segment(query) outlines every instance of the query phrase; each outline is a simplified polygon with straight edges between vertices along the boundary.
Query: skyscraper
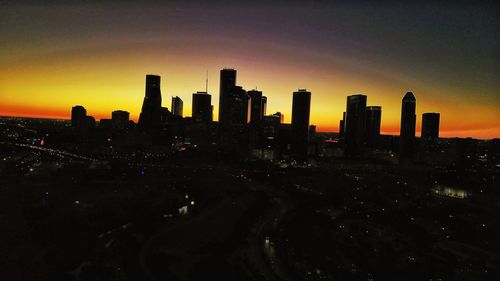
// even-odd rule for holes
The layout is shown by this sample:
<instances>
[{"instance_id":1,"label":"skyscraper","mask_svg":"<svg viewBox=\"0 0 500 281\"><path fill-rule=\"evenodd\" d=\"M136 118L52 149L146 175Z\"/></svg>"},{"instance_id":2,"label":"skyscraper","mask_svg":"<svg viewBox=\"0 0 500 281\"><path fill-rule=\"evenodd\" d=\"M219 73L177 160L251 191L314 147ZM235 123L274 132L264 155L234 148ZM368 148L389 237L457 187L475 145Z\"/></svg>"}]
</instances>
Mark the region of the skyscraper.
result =
<instances>
[{"instance_id":1,"label":"skyscraper","mask_svg":"<svg viewBox=\"0 0 500 281\"><path fill-rule=\"evenodd\" d=\"M440 114L438 113L423 113L422 116L422 120L421 137L422 141L437 140L439 137L439 130Z\"/></svg>"},{"instance_id":2,"label":"skyscraper","mask_svg":"<svg viewBox=\"0 0 500 281\"><path fill-rule=\"evenodd\" d=\"M242 147L247 147L249 139L248 136L248 124L251 110L250 109L251 101L245 90L240 86L235 86L227 90L224 103L225 108L223 111L223 120L219 119L219 130L220 140L219 145L220 143L226 153L240 153Z\"/></svg>"},{"instance_id":3,"label":"skyscraper","mask_svg":"<svg viewBox=\"0 0 500 281\"><path fill-rule=\"evenodd\" d=\"M129 112L121 110L117 110L112 112L112 119L111 117L113 128L118 130L122 130L127 128L129 123L129 116L130 116Z\"/></svg>"},{"instance_id":4,"label":"skyscraper","mask_svg":"<svg viewBox=\"0 0 500 281\"><path fill-rule=\"evenodd\" d=\"M219 103L219 125L224 126L228 121L230 113L229 114L231 102L230 96L233 89L236 85L236 74L237 74L235 69L222 69L220 72L220 80Z\"/></svg>"},{"instance_id":5,"label":"skyscraper","mask_svg":"<svg viewBox=\"0 0 500 281\"><path fill-rule=\"evenodd\" d=\"M308 144L308 136L310 113L311 93L305 89L300 89L293 93L292 112L292 121L291 125L292 135L292 152L294 156L301 160L305 160L307 158Z\"/></svg>"},{"instance_id":6,"label":"skyscraper","mask_svg":"<svg viewBox=\"0 0 500 281\"><path fill-rule=\"evenodd\" d=\"M161 107L160 110L160 124L163 125L167 124L168 122L173 120L173 116L169 109L166 107Z\"/></svg>"},{"instance_id":7,"label":"skyscraper","mask_svg":"<svg viewBox=\"0 0 500 281\"><path fill-rule=\"evenodd\" d=\"M360 94L356 95L352 95L347 97L346 118L344 126L345 134L345 152L346 156L351 157L356 157L360 156L363 147L366 139L366 108L367 96L365 95Z\"/></svg>"},{"instance_id":8,"label":"skyscraper","mask_svg":"<svg viewBox=\"0 0 500 281\"><path fill-rule=\"evenodd\" d=\"M368 145L371 146L375 145L380 135L381 121L381 114L382 110L381 106L367 106L366 109L366 140Z\"/></svg>"},{"instance_id":9,"label":"skyscraper","mask_svg":"<svg viewBox=\"0 0 500 281\"><path fill-rule=\"evenodd\" d=\"M421 132L420 147L419 160L423 160L427 162L431 162L435 161L436 153L440 152L438 140L439 136L439 129L440 113L422 113L422 123Z\"/></svg>"},{"instance_id":10,"label":"skyscraper","mask_svg":"<svg viewBox=\"0 0 500 281\"><path fill-rule=\"evenodd\" d=\"M275 117L279 118L280 124L284 123L284 114L280 113L282 112L277 112L271 115L273 116L277 116Z\"/></svg>"},{"instance_id":11,"label":"skyscraper","mask_svg":"<svg viewBox=\"0 0 500 281\"><path fill-rule=\"evenodd\" d=\"M95 118L92 116L87 116L89 115L85 116L84 124L84 128L87 129L95 128L96 124Z\"/></svg>"},{"instance_id":12,"label":"skyscraper","mask_svg":"<svg viewBox=\"0 0 500 281\"><path fill-rule=\"evenodd\" d=\"M160 76L148 74L146 76L146 80L145 97L143 103L141 112L139 118L138 124L140 128L147 131L151 131L159 128L161 120L161 102L162 102L160 86Z\"/></svg>"},{"instance_id":13,"label":"skyscraper","mask_svg":"<svg viewBox=\"0 0 500 281\"><path fill-rule=\"evenodd\" d=\"M192 118L194 122L199 123L203 123L208 124L212 122L212 114L211 95L205 92L197 92L192 94Z\"/></svg>"},{"instance_id":14,"label":"skyscraper","mask_svg":"<svg viewBox=\"0 0 500 281\"><path fill-rule=\"evenodd\" d=\"M262 92L260 91L255 90L251 90L246 93L249 95L251 104L250 107L250 123L252 126L257 125L259 124L264 114L263 113L263 99Z\"/></svg>"},{"instance_id":15,"label":"skyscraper","mask_svg":"<svg viewBox=\"0 0 500 281\"><path fill-rule=\"evenodd\" d=\"M72 107L71 116L71 124L73 128L80 129L84 128L86 121L86 109L82 106L79 105Z\"/></svg>"},{"instance_id":16,"label":"skyscraper","mask_svg":"<svg viewBox=\"0 0 500 281\"><path fill-rule=\"evenodd\" d=\"M266 96L262 96L262 116L268 115L267 114L267 98Z\"/></svg>"},{"instance_id":17,"label":"skyscraper","mask_svg":"<svg viewBox=\"0 0 500 281\"><path fill-rule=\"evenodd\" d=\"M264 116L262 120L262 142L264 147L271 147L275 145L275 139L277 138L280 125L281 125L280 115L275 114L267 116Z\"/></svg>"},{"instance_id":18,"label":"skyscraper","mask_svg":"<svg viewBox=\"0 0 500 281\"><path fill-rule=\"evenodd\" d=\"M339 123L339 137L344 137L345 129L345 124L346 112L343 112L343 116Z\"/></svg>"},{"instance_id":19,"label":"skyscraper","mask_svg":"<svg viewBox=\"0 0 500 281\"><path fill-rule=\"evenodd\" d=\"M413 157L414 151L415 134L416 120L416 99L412 92L407 92L403 98L402 101L401 126L400 131L400 162L410 162Z\"/></svg>"},{"instance_id":20,"label":"skyscraper","mask_svg":"<svg viewBox=\"0 0 500 281\"><path fill-rule=\"evenodd\" d=\"M177 96L173 96L172 99L171 110L173 115L176 116L182 117L183 115L183 102L181 98Z\"/></svg>"},{"instance_id":21,"label":"skyscraper","mask_svg":"<svg viewBox=\"0 0 500 281\"><path fill-rule=\"evenodd\" d=\"M246 125L250 120L250 111L251 102L250 98L245 90L240 86L234 86L227 94L226 108L225 111L225 119L224 126L235 126Z\"/></svg>"}]
</instances>

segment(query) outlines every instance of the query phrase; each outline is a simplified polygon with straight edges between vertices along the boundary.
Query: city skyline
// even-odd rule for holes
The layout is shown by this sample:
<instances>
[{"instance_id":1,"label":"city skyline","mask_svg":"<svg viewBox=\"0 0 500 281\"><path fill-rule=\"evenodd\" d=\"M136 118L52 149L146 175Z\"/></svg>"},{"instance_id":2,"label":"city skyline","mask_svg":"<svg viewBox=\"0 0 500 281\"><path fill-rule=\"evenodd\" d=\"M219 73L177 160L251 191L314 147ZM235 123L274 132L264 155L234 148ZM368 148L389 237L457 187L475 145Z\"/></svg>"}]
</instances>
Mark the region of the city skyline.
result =
<instances>
[{"instance_id":1,"label":"city skyline","mask_svg":"<svg viewBox=\"0 0 500 281\"><path fill-rule=\"evenodd\" d=\"M184 281L316 281L403 280L500 281L500 25L500 1L342 0L140 0L0 0L0 224L0 281L21 280Z\"/></svg>"},{"instance_id":2,"label":"city skyline","mask_svg":"<svg viewBox=\"0 0 500 281\"><path fill-rule=\"evenodd\" d=\"M163 77L162 93L166 99L177 95L186 102L184 115L191 116L190 94L205 89L207 69L209 78L208 90L214 101L218 100L218 70L225 67L235 67L241 74L237 83L248 89L256 88L269 98L267 112L283 111L286 122L290 122L292 100L290 93L299 88L306 88L314 92L311 108L311 123L317 125L318 131L336 132L345 106L345 96L361 93L370 96L370 102L384 107L381 132L387 134L399 134L400 94L412 90L420 101L416 114L437 111L442 113L441 137L465 137L488 138L498 137L500 130L497 74L498 42L492 23L497 22L494 4L444 6L435 4L421 5L415 2L406 6L382 4L308 3L293 2L285 6L279 1L264 5L240 4L223 1L210 5L195 1L168 3L153 2L149 5L107 2L70 3L60 6L54 1L48 4L8 3L2 7L2 36L6 40L0 49L0 115L69 118L68 108L76 104L85 104L89 113L99 118L107 118L113 109L126 109L137 122L140 109L144 73L156 73ZM214 120L218 120L218 104L214 102ZM416 131L420 135L421 121L418 117Z\"/></svg>"},{"instance_id":3,"label":"city skyline","mask_svg":"<svg viewBox=\"0 0 500 281\"><path fill-rule=\"evenodd\" d=\"M161 93L161 84L158 92L160 98L159 105L162 108L166 108L174 115L178 115L181 117L194 117L192 112L189 108L193 108L193 99L195 94L206 94L210 96L220 96L217 93L213 94L208 92L198 91L193 94L192 93L191 104L187 98L187 105L191 107L185 109L189 112L188 116L183 114L183 100L178 96L171 96L172 102L169 108L166 103L162 103L162 99L166 98ZM416 125L413 129L415 136L421 136L424 129L421 125L425 126L424 116L431 114L440 114L438 113L431 113L423 111L421 113L421 118L416 118L415 121ZM400 136L401 134L402 123L399 123L400 129L395 132L391 131L389 132L381 130L384 126L383 122L381 120L381 115L378 118L378 127L376 130L380 134ZM100 120L104 120L106 121L112 118L114 112L124 110L130 115L130 111L126 109L115 108L111 113L106 115L93 114L88 116L93 118L96 117L95 121ZM12 117L25 117L42 118L46 117L49 119L54 119L71 120L71 110L68 117L64 118L55 118L52 116L17 116L13 115ZM262 100L267 104L267 97L263 96L263 92L259 91L256 89L246 90L246 91L250 96L257 91L262 96ZM236 73L238 69L230 68L223 68L221 71L220 83L223 81L222 74L225 71L232 71ZM377 108L380 113L382 106L365 106L367 110ZM140 113L138 116L130 119L140 125ZM336 131L320 130L320 132L335 132L340 133L341 128L339 124ZM156 77L161 78L161 76L156 74L146 74L146 80L150 77ZM283 120L289 121L284 123L292 124L292 113L290 110L290 117ZM174 100L176 104L180 101L180 114L176 113L179 109L175 109ZM86 105L79 104L71 106L74 108L83 106L86 111L87 109ZM355 94L347 97L348 99L352 96L364 96L366 100L367 95L362 94ZM287 109L278 109L278 112L287 112ZM345 120L345 108L343 114L341 120ZM493 137L487 137L483 139L497 138L495 134ZM446 136L446 132L444 132L445 137L461 137L459 136ZM146 82L146 94L148 91L148 82ZM211 105L212 107L219 108L219 105ZM438 133L442 134L443 133L440 129ZM251 123L250 118L247 122ZM299 89L300 92L305 89ZM214 121L220 121L214 118ZM311 125L317 125L311 122ZM473 136L464 136L468 138ZM237 84L234 80L233 84ZM295 94L295 90L291 92ZM481 139L481 136L476 138ZM313 113L312 109L310 114ZM264 117L266 114L262 114Z\"/></svg>"}]
</instances>

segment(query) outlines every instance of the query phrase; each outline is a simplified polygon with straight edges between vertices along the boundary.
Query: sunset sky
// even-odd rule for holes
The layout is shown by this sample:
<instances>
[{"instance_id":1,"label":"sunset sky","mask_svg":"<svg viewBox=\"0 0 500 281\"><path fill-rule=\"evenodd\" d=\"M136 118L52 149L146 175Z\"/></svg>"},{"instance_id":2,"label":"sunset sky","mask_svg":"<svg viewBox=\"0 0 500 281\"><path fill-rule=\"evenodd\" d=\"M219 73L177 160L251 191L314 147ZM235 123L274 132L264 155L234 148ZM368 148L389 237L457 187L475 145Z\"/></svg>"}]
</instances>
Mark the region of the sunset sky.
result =
<instances>
[{"instance_id":1,"label":"sunset sky","mask_svg":"<svg viewBox=\"0 0 500 281\"><path fill-rule=\"evenodd\" d=\"M312 92L311 123L317 125L319 131L336 131L346 105L346 96L359 93L368 95L368 105L382 105L382 132L392 134L399 134L401 100L406 91L413 91L417 100L417 129L420 134L421 113L428 112L441 112L441 137L468 136L482 138L500 137L500 12L500 5L494 1L457 1L450 5L446 2L416 1L412 4L400 4L396 1L264 1L161 1L45 1L8 1L0 1L0 115L63 118L69 118L71 107L78 104L86 107L88 114L99 118L109 118L112 110L120 109L129 111L132 118L137 119L144 95L145 75L149 73L161 75L163 106L170 108L171 96L180 96L184 102L184 115L191 116L191 93L205 89L205 74L209 73L209 87L216 120L218 110L219 72L222 67L236 68L238 72L237 83L248 90L258 87L268 98L268 114L278 111L284 112L286 123L291 119L292 92L304 87Z\"/></svg>"}]
</instances>

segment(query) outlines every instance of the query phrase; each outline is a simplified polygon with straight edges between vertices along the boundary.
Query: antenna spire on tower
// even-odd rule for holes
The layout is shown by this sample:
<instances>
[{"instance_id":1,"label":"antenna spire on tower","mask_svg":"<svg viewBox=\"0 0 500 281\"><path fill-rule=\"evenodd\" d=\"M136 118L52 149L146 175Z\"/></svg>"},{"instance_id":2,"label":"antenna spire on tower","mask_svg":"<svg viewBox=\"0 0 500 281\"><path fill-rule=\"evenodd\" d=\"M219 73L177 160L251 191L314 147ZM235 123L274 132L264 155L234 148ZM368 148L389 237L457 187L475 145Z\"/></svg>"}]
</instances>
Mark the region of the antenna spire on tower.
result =
<instances>
[{"instance_id":1,"label":"antenna spire on tower","mask_svg":"<svg viewBox=\"0 0 500 281\"><path fill-rule=\"evenodd\" d=\"M208 93L208 69L206 72L206 91L204 92Z\"/></svg>"}]
</instances>

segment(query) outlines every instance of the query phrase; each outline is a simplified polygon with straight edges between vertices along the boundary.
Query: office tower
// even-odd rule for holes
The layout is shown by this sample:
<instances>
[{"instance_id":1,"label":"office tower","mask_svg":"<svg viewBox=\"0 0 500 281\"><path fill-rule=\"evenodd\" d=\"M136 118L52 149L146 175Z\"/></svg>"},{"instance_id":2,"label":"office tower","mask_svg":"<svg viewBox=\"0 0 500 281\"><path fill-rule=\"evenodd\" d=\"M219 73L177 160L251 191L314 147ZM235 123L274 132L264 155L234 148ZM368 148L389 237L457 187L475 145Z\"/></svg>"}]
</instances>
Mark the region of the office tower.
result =
<instances>
[{"instance_id":1,"label":"office tower","mask_svg":"<svg viewBox=\"0 0 500 281\"><path fill-rule=\"evenodd\" d=\"M230 108L231 100L230 96L233 89L236 85L236 69L222 69L220 72L220 80L219 103L219 123L221 126L225 126L229 118L230 112Z\"/></svg>"},{"instance_id":2,"label":"office tower","mask_svg":"<svg viewBox=\"0 0 500 281\"><path fill-rule=\"evenodd\" d=\"M243 92L241 94L242 99L243 115L243 124L246 125L250 122L251 106L251 99L248 95L244 89Z\"/></svg>"},{"instance_id":3,"label":"office tower","mask_svg":"<svg viewBox=\"0 0 500 281\"><path fill-rule=\"evenodd\" d=\"M439 130L440 114L438 113L423 113L422 116L422 120L421 137L422 141L435 140L439 139Z\"/></svg>"},{"instance_id":4,"label":"office tower","mask_svg":"<svg viewBox=\"0 0 500 281\"><path fill-rule=\"evenodd\" d=\"M345 129L345 152L346 156L351 157L356 157L361 156L362 149L364 148L364 144L366 137L366 108L367 96L359 94L357 95L352 95L347 97L346 115L345 126L344 131Z\"/></svg>"},{"instance_id":5,"label":"office tower","mask_svg":"<svg viewBox=\"0 0 500 281\"><path fill-rule=\"evenodd\" d=\"M250 109L251 101L245 90L239 86L235 86L226 93L225 102L226 109L224 111L224 121L219 120L219 132L220 140L219 144L223 147L224 153L239 153L243 152L242 147L247 147L249 142L248 129L248 124L251 110Z\"/></svg>"},{"instance_id":6,"label":"office tower","mask_svg":"<svg viewBox=\"0 0 500 281\"><path fill-rule=\"evenodd\" d=\"M262 116L268 115L267 114L267 98L266 96L262 96Z\"/></svg>"},{"instance_id":7,"label":"office tower","mask_svg":"<svg viewBox=\"0 0 500 281\"><path fill-rule=\"evenodd\" d=\"M146 77L146 82L145 95L143 103L141 112L139 118L139 128L143 130L149 131L153 131L159 129L161 121L161 102L162 102L160 86L160 76L147 74Z\"/></svg>"},{"instance_id":8,"label":"office tower","mask_svg":"<svg viewBox=\"0 0 500 281\"><path fill-rule=\"evenodd\" d=\"M86 109L82 106L79 105L72 107L71 116L71 123L72 127L77 129L81 129L85 127Z\"/></svg>"},{"instance_id":9,"label":"office tower","mask_svg":"<svg viewBox=\"0 0 500 281\"><path fill-rule=\"evenodd\" d=\"M250 123L253 127L254 126L259 124L263 116L263 99L262 92L260 91L255 90L251 90L247 92L247 93L250 98Z\"/></svg>"},{"instance_id":10,"label":"office tower","mask_svg":"<svg viewBox=\"0 0 500 281\"><path fill-rule=\"evenodd\" d=\"M192 116L193 122L200 123L210 124L212 121L212 114L211 95L205 92L197 92L192 94Z\"/></svg>"},{"instance_id":11,"label":"office tower","mask_svg":"<svg viewBox=\"0 0 500 281\"><path fill-rule=\"evenodd\" d=\"M284 114L280 113L282 112L277 112L271 115L273 116L277 116L275 117L279 118L280 125L281 124L285 123L284 122Z\"/></svg>"},{"instance_id":12,"label":"office tower","mask_svg":"<svg viewBox=\"0 0 500 281\"><path fill-rule=\"evenodd\" d=\"M309 123L310 113L311 93L305 89L300 89L293 93L292 112L292 121L291 125L292 135L292 152L297 159L304 160L307 158L308 144L308 137Z\"/></svg>"},{"instance_id":13,"label":"office tower","mask_svg":"<svg viewBox=\"0 0 500 281\"><path fill-rule=\"evenodd\" d=\"M167 107L161 107L160 110L160 123L161 125L165 125L169 123L173 119L173 115Z\"/></svg>"},{"instance_id":14,"label":"office tower","mask_svg":"<svg viewBox=\"0 0 500 281\"><path fill-rule=\"evenodd\" d=\"M381 114L382 110L381 106L367 106L366 109L366 139L368 146L375 146L380 135L381 121Z\"/></svg>"},{"instance_id":15,"label":"office tower","mask_svg":"<svg viewBox=\"0 0 500 281\"><path fill-rule=\"evenodd\" d=\"M129 121L129 116L130 116L129 112L121 110L117 110L112 112L112 117L111 119L113 124L113 128L119 130L127 129Z\"/></svg>"},{"instance_id":16,"label":"office tower","mask_svg":"<svg viewBox=\"0 0 500 281\"><path fill-rule=\"evenodd\" d=\"M340 119L339 128L339 137L344 137L345 129L345 124L346 112L343 112L343 116L341 120Z\"/></svg>"},{"instance_id":17,"label":"office tower","mask_svg":"<svg viewBox=\"0 0 500 281\"><path fill-rule=\"evenodd\" d=\"M407 92L403 98L402 101L401 126L400 131L400 163L410 162L413 157L414 153L415 132L416 122L416 100L412 92Z\"/></svg>"},{"instance_id":18,"label":"office tower","mask_svg":"<svg viewBox=\"0 0 500 281\"><path fill-rule=\"evenodd\" d=\"M94 117L92 116L87 116L89 115L85 116L84 123L84 128L86 129L95 128L96 122Z\"/></svg>"},{"instance_id":19,"label":"office tower","mask_svg":"<svg viewBox=\"0 0 500 281\"><path fill-rule=\"evenodd\" d=\"M205 146L209 145L213 143L214 139L212 135L212 117L213 108L211 104L211 96L206 92L199 91L192 94L192 115L191 122L187 129L187 134L190 138L192 144L198 147Z\"/></svg>"},{"instance_id":20,"label":"office tower","mask_svg":"<svg viewBox=\"0 0 500 281\"><path fill-rule=\"evenodd\" d=\"M276 142L276 141L278 137L279 130L281 123L280 116L275 114L267 116L263 116L262 121L262 130L261 141L262 147L267 148L275 148L277 143Z\"/></svg>"},{"instance_id":21,"label":"office tower","mask_svg":"<svg viewBox=\"0 0 500 281\"><path fill-rule=\"evenodd\" d=\"M182 117L183 115L183 102L181 98L177 96L173 96L172 99L171 111L174 116L177 116Z\"/></svg>"},{"instance_id":22,"label":"office tower","mask_svg":"<svg viewBox=\"0 0 500 281\"><path fill-rule=\"evenodd\" d=\"M310 125L309 128L309 140L311 140L315 138L316 136L316 125Z\"/></svg>"},{"instance_id":23,"label":"office tower","mask_svg":"<svg viewBox=\"0 0 500 281\"><path fill-rule=\"evenodd\" d=\"M250 111L251 101L245 90L240 86L234 86L227 94L227 101L225 113L225 120L224 126L236 126L245 125L249 123L250 117Z\"/></svg>"},{"instance_id":24,"label":"office tower","mask_svg":"<svg viewBox=\"0 0 500 281\"><path fill-rule=\"evenodd\" d=\"M113 128L113 124L111 119L110 119L102 118L104 119L100 119L99 123L99 127L103 129L110 130Z\"/></svg>"}]
</instances>

